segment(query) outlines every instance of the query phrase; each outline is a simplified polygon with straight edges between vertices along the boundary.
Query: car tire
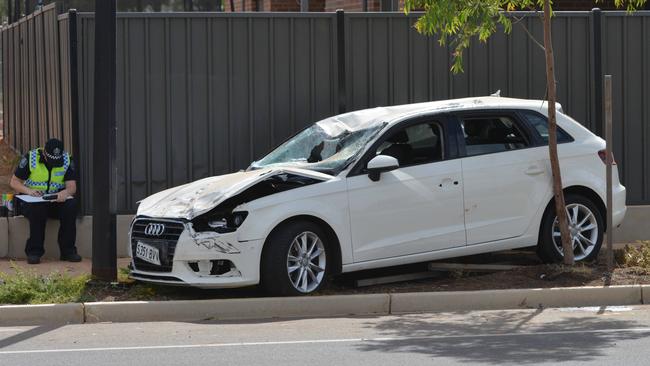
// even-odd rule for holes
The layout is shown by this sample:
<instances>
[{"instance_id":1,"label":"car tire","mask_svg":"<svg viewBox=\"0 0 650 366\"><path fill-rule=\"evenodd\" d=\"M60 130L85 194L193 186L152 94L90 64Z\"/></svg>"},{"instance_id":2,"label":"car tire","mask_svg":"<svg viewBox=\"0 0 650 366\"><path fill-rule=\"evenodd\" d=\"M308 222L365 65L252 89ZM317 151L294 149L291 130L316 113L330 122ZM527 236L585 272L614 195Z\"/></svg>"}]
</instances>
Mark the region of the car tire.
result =
<instances>
[{"instance_id":1,"label":"car tire","mask_svg":"<svg viewBox=\"0 0 650 366\"><path fill-rule=\"evenodd\" d=\"M261 286L268 294L283 296L294 296L311 294L322 288L326 281L330 272L332 259L328 238L324 230L318 225L309 221L293 221L276 228L267 238L261 261Z\"/></svg>"},{"instance_id":2,"label":"car tire","mask_svg":"<svg viewBox=\"0 0 650 366\"><path fill-rule=\"evenodd\" d=\"M592 261L596 259L602 244L604 233L604 220L600 211L595 203L590 199L581 195L573 194L566 194L565 201L569 217L575 261ZM561 262L563 258L561 239L559 235L559 227L556 223L556 219L554 202L551 202L545 211L541 225L537 250L538 255L545 263L554 263Z\"/></svg>"}]
</instances>

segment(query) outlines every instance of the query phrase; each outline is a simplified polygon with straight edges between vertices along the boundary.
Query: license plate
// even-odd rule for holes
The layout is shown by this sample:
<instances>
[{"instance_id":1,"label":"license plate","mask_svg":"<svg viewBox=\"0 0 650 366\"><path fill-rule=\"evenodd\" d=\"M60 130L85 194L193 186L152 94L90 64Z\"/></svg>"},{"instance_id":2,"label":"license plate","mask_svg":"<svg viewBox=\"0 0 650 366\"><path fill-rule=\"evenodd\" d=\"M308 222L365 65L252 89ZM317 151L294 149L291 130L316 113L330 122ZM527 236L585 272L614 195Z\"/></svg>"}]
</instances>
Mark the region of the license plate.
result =
<instances>
[{"instance_id":1,"label":"license plate","mask_svg":"<svg viewBox=\"0 0 650 366\"><path fill-rule=\"evenodd\" d=\"M136 257L153 264L161 265L159 254L159 250L152 246L145 244L141 242L137 242L136 249L136 254L135 252Z\"/></svg>"}]
</instances>

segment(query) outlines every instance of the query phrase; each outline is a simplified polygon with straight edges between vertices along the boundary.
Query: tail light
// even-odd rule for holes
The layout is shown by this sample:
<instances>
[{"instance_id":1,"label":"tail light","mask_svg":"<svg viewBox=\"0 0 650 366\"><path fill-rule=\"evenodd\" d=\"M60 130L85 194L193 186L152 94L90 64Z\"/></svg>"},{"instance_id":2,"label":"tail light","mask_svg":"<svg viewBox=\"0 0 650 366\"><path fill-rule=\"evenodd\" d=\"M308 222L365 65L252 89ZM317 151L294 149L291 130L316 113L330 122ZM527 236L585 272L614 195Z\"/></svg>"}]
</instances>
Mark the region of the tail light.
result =
<instances>
[{"instance_id":1,"label":"tail light","mask_svg":"<svg viewBox=\"0 0 650 366\"><path fill-rule=\"evenodd\" d=\"M603 162L604 163L606 164L607 160L607 155L606 150L600 150L599 152L598 150L598 155ZM617 164L613 154L612 152L612 165L616 165Z\"/></svg>"}]
</instances>

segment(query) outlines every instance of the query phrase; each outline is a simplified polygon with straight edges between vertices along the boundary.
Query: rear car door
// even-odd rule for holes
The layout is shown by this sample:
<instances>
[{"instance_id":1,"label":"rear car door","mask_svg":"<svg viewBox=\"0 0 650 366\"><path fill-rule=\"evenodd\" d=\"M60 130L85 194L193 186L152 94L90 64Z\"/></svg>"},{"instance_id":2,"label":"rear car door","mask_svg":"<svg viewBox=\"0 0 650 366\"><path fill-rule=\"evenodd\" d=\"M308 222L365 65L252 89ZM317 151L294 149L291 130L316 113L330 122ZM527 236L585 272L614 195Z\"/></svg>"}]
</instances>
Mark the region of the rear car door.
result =
<instances>
[{"instance_id":1,"label":"rear car door","mask_svg":"<svg viewBox=\"0 0 650 366\"><path fill-rule=\"evenodd\" d=\"M462 157L462 167L464 186L464 212L468 245L476 244L518 237L524 234L539 210L545 206L543 202L552 188L550 172L547 168L548 153L546 148L536 144L528 125L516 111L505 111L491 110L466 113L458 113L454 115L460 128L459 144Z\"/></svg>"},{"instance_id":2,"label":"rear car door","mask_svg":"<svg viewBox=\"0 0 650 366\"><path fill-rule=\"evenodd\" d=\"M347 178L354 261L359 262L415 254L465 245L465 238L462 195L461 163L457 158L457 148L455 134L450 144L446 138L448 129L444 118L428 118L403 122L387 131L367 152ZM378 181L372 181L364 170L368 160L380 154L392 156L399 160L400 168L382 173Z\"/></svg>"}]
</instances>

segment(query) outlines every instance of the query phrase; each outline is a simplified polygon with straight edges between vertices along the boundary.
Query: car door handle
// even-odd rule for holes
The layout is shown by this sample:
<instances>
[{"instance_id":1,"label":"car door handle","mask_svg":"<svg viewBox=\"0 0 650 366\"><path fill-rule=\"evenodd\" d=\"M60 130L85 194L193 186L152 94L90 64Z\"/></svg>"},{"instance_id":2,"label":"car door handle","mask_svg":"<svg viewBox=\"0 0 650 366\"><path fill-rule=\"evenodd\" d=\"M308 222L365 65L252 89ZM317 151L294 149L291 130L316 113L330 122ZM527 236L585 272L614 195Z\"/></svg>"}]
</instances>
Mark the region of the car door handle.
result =
<instances>
[{"instance_id":1,"label":"car door handle","mask_svg":"<svg viewBox=\"0 0 650 366\"><path fill-rule=\"evenodd\" d=\"M459 183L459 181L457 180L453 180L450 178L444 178L438 186L442 188L445 185L451 185L449 184L458 185Z\"/></svg>"},{"instance_id":2,"label":"car door handle","mask_svg":"<svg viewBox=\"0 0 650 366\"><path fill-rule=\"evenodd\" d=\"M545 172L544 169L543 169L536 165L535 165L528 167L528 168L525 172L525 174L533 176L533 175L537 175L542 174Z\"/></svg>"}]
</instances>

